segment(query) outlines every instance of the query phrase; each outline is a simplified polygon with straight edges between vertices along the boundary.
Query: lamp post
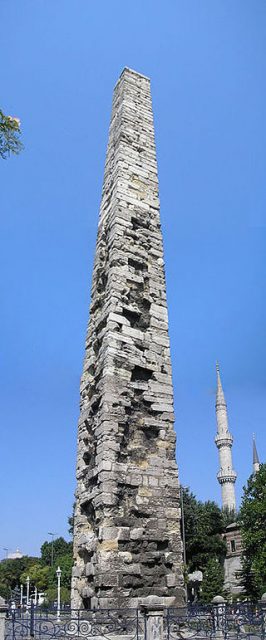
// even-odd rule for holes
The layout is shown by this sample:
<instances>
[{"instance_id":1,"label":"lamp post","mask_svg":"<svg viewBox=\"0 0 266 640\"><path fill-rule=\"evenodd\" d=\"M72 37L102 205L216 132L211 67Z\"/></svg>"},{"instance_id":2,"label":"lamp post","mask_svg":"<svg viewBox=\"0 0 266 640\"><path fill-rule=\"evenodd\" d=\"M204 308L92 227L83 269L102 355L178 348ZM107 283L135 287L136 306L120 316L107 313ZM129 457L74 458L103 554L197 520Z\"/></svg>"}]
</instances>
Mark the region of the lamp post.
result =
<instances>
[{"instance_id":1,"label":"lamp post","mask_svg":"<svg viewBox=\"0 0 266 640\"><path fill-rule=\"evenodd\" d=\"M182 531L183 551L183 562L185 566L186 564L186 548L185 529L184 511L183 494L183 488L181 484L180 488L181 508L181 517Z\"/></svg>"},{"instance_id":2,"label":"lamp post","mask_svg":"<svg viewBox=\"0 0 266 640\"><path fill-rule=\"evenodd\" d=\"M184 486L180 485L180 492L181 512L181 521L182 533L183 551L183 555L184 573L186 570L186 547L185 528L184 507L183 494L183 489L187 489L187 487L182 487ZM185 584L186 602L188 599L188 588L187 583L185 578Z\"/></svg>"},{"instance_id":3,"label":"lamp post","mask_svg":"<svg viewBox=\"0 0 266 640\"><path fill-rule=\"evenodd\" d=\"M61 575L62 573L60 568L58 565L58 568L56 572L57 580L57 621L60 621L60 612L61 604L60 600L61 592Z\"/></svg>"},{"instance_id":4,"label":"lamp post","mask_svg":"<svg viewBox=\"0 0 266 640\"><path fill-rule=\"evenodd\" d=\"M31 577L27 576L26 581L26 603L27 613L29 609L29 594L30 582L30 578Z\"/></svg>"},{"instance_id":5,"label":"lamp post","mask_svg":"<svg viewBox=\"0 0 266 640\"><path fill-rule=\"evenodd\" d=\"M20 606L22 610L23 602L23 584L21 584L20 587Z\"/></svg>"},{"instance_id":6,"label":"lamp post","mask_svg":"<svg viewBox=\"0 0 266 640\"><path fill-rule=\"evenodd\" d=\"M48 535L52 537L51 544L52 544L51 551L51 566L53 566L54 558L54 536L56 535L55 532L48 532Z\"/></svg>"}]
</instances>

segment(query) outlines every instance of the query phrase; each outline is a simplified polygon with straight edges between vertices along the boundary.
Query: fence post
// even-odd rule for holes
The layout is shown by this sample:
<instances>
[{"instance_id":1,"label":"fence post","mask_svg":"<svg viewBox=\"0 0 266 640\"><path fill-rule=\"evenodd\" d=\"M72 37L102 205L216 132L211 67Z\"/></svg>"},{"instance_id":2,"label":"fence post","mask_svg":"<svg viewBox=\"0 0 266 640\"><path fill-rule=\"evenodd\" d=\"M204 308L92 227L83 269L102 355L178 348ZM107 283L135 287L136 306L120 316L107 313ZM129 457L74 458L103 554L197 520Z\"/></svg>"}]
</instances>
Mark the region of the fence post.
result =
<instances>
[{"instance_id":1,"label":"fence post","mask_svg":"<svg viewBox=\"0 0 266 640\"><path fill-rule=\"evenodd\" d=\"M144 599L140 605L140 609L144 615L145 627L145 635L144 633L145 640L163 640L164 634L164 607L162 603L156 602L153 603L152 600L157 600L157 598L153 596L149 596ZM158 602L162 599L158 598Z\"/></svg>"},{"instance_id":2,"label":"fence post","mask_svg":"<svg viewBox=\"0 0 266 640\"><path fill-rule=\"evenodd\" d=\"M4 640L5 634L5 626L6 614L8 610L8 606L5 601L1 596L0 598L0 640Z\"/></svg>"},{"instance_id":3,"label":"fence post","mask_svg":"<svg viewBox=\"0 0 266 640\"><path fill-rule=\"evenodd\" d=\"M265 638L266 634L266 591L262 596L259 602L261 608L262 614L262 637Z\"/></svg>"},{"instance_id":4,"label":"fence post","mask_svg":"<svg viewBox=\"0 0 266 640\"><path fill-rule=\"evenodd\" d=\"M214 632L215 638L222 638L225 636L226 624L225 616L226 614L226 603L225 599L221 596L215 596L212 601L213 607L213 622Z\"/></svg>"},{"instance_id":5,"label":"fence post","mask_svg":"<svg viewBox=\"0 0 266 640\"><path fill-rule=\"evenodd\" d=\"M31 599L30 610L30 635L32 639L34 636L34 615L35 613L34 608L34 604L33 599Z\"/></svg>"}]
</instances>

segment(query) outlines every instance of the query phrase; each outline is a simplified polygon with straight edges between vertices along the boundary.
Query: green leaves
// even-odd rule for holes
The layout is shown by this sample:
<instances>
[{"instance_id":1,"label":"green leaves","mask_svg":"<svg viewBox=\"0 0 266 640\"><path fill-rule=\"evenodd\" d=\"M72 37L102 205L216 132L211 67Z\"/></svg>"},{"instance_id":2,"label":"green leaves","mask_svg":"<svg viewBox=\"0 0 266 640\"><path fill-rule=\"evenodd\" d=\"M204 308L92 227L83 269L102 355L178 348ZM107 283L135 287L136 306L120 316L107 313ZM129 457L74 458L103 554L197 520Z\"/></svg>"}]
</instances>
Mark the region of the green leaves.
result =
<instances>
[{"instance_id":1,"label":"green leaves","mask_svg":"<svg viewBox=\"0 0 266 640\"><path fill-rule=\"evenodd\" d=\"M0 596L9 599L13 590L21 584L26 584L27 576L29 576L31 588L36 587L39 591L47 593L47 601L51 602L56 599L54 595L57 588L57 583L56 570L59 564L61 571L61 584L65 602L69 602L73 559L72 549L73 547L72 542L67 542L61 536L52 542L45 542L41 548L41 558L33 558L25 556L21 558L12 560L3 560L0 564ZM52 550L53 543L53 566L51 566Z\"/></svg>"},{"instance_id":2,"label":"green leaves","mask_svg":"<svg viewBox=\"0 0 266 640\"><path fill-rule=\"evenodd\" d=\"M26 573L26 578L31 568L39 560L33 557L23 556L22 558L14 559L9 559L3 560L0 564L0 595L5 598L9 598L12 590L21 583L21 575Z\"/></svg>"},{"instance_id":3,"label":"green leaves","mask_svg":"<svg viewBox=\"0 0 266 640\"><path fill-rule=\"evenodd\" d=\"M53 564L58 563L58 558L66 554L72 554L72 542L66 542L63 537L59 537L52 542L44 542L41 548L41 559L43 564L52 565L52 557L53 559Z\"/></svg>"},{"instance_id":4,"label":"green leaves","mask_svg":"<svg viewBox=\"0 0 266 640\"><path fill-rule=\"evenodd\" d=\"M58 601L57 600L57 588L55 587L49 587L47 590L46 594L47 604L53 604ZM61 588L60 596L61 602L62 604L66 604L70 602L70 591L64 587Z\"/></svg>"},{"instance_id":5,"label":"green leaves","mask_svg":"<svg viewBox=\"0 0 266 640\"><path fill-rule=\"evenodd\" d=\"M20 120L16 117L10 116L6 116L0 108L0 157L6 159L11 153L18 154L22 150L23 146L20 140L21 129L20 128Z\"/></svg>"},{"instance_id":6,"label":"green leaves","mask_svg":"<svg viewBox=\"0 0 266 640\"><path fill-rule=\"evenodd\" d=\"M210 602L213 597L217 595L223 595L223 584L224 578L223 563L226 553L226 544L222 537L224 529L224 517L222 512L216 503L211 501L203 502L198 501L194 495L187 488L183 490L184 515L187 568L185 568L189 573L200 569L203 573L203 581L199 597L202 602Z\"/></svg>"},{"instance_id":7,"label":"green leaves","mask_svg":"<svg viewBox=\"0 0 266 640\"><path fill-rule=\"evenodd\" d=\"M223 515L219 507L213 501L208 501L204 503L197 500L195 496L187 489L183 489L184 518L185 526L186 552L188 569L190 572L198 569L204 571L211 556L222 563L226 553L226 545L221 536L224 530Z\"/></svg>"},{"instance_id":8,"label":"green leaves","mask_svg":"<svg viewBox=\"0 0 266 640\"><path fill-rule=\"evenodd\" d=\"M48 586L49 567L43 567L39 562L29 567L31 568L20 575L20 581L22 584L26 584L27 575L30 579L30 583L37 587L38 591L45 591Z\"/></svg>"},{"instance_id":9,"label":"green leaves","mask_svg":"<svg viewBox=\"0 0 266 640\"><path fill-rule=\"evenodd\" d=\"M221 564L218 559L213 557L209 559L205 568L203 576L202 589L201 587L200 600L204 603L210 603L215 595L223 595L224 589L224 573L223 568Z\"/></svg>"},{"instance_id":10,"label":"green leaves","mask_svg":"<svg viewBox=\"0 0 266 640\"><path fill-rule=\"evenodd\" d=\"M250 477L244 490L242 505L240 511L240 521L243 549L241 578L246 594L254 600L258 599L266 590L266 464L262 464L256 475Z\"/></svg>"}]
</instances>

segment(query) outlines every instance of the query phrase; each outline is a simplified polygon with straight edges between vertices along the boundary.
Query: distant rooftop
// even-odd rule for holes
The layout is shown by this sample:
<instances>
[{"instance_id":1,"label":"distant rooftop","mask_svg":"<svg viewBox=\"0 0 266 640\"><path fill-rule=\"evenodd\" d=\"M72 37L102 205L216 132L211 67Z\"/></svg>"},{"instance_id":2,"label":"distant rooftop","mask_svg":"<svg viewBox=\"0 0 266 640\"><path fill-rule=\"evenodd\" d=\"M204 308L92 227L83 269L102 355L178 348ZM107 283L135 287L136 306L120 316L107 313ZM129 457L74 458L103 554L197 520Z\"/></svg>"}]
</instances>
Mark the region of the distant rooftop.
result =
<instances>
[{"instance_id":1,"label":"distant rooftop","mask_svg":"<svg viewBox=\"0 0 266 640\"><path fill-rule=\"evenodd\" d=\"M7 555L7 559L18 559L22 558L24 554L17 548L15 552L8 553Z\"/></svg>"}]
</instances>

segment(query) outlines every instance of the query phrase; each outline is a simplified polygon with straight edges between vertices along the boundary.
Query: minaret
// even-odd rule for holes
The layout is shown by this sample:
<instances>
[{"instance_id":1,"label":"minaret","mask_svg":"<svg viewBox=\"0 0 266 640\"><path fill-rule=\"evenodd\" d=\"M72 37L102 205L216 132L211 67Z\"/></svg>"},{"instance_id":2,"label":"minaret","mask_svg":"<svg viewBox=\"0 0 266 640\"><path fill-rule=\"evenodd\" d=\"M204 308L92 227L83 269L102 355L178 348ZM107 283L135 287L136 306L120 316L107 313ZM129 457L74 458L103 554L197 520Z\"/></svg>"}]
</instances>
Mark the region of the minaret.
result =
<instances>
[{"instance_id":1,"label":"minaret","mask_svg":"<svg viewBox=\"0 0 266 640\"><path fill-rule=\"evenodd\" d=\"M222 387L218 363L216 364L217 376L216 412L217 426L217 434L215 438L215 442L219 451L219 455L220 469L217 475L218 482L220 483L222 490L222 508L232 511L236 511L235 483L237 475L233 468L232 459L232 448L233 438L229 431L228 426L227 408Z\"/></svg>"},{"instance_id":2,"label":"minaret","mask_svg":"<svg viewBox=\"0 0 266 640\"><path fill-rule=\"evenodd\" d=\"M260 466L260 464L256 446L255 440L255 436L253 433L253 475L254 477L259 470Z\"/></svg>"},{"instance_id":3,"label":"minaret","mask_svg":"<svg viewBox=\"0 0 266 640\"><path fill-rule=\"evenodd\" d=\"M150 86L149 78L126 68L115 86L107 152L92 285L90 313L80 394L81 409L78 432L77 485L74 524L74 562L72 584L72 608L135 608L148 597L155 596L166 606L179 606L184 604L179 488L175 451L176 438L174 428L173 394L162 238L159 207L157 168Z\"/></svg>"}]
</instances>

